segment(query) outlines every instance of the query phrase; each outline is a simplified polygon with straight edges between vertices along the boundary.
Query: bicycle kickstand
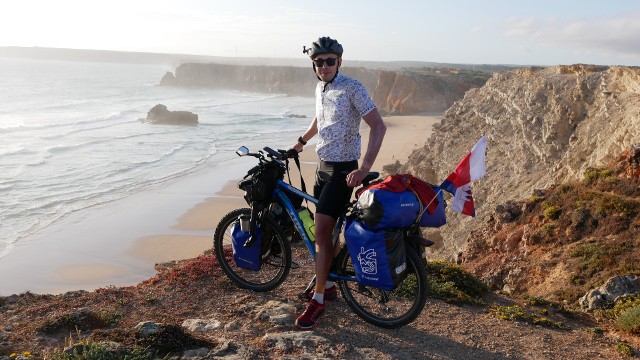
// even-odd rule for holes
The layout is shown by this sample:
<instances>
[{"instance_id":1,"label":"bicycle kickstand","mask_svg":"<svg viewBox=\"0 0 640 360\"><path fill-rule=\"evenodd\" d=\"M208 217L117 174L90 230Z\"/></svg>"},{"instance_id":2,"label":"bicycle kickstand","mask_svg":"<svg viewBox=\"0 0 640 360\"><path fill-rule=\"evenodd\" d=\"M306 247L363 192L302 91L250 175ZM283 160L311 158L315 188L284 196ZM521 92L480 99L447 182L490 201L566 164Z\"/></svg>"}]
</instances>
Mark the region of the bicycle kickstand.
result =
<instances>
[{"instance_id":1,"label":"bicycle kickstand","mask_svg":"<svg viewBox=\"0 0 640 360\"><path fill-rule=\"evenodd\" d=\"M308 294L314 289L316 282L316 276L314 275L312 279L309 283L304 291L304 292L299 294L299 298L303 300L307 300L308 298Z\"/></svg>"}]
</instances>

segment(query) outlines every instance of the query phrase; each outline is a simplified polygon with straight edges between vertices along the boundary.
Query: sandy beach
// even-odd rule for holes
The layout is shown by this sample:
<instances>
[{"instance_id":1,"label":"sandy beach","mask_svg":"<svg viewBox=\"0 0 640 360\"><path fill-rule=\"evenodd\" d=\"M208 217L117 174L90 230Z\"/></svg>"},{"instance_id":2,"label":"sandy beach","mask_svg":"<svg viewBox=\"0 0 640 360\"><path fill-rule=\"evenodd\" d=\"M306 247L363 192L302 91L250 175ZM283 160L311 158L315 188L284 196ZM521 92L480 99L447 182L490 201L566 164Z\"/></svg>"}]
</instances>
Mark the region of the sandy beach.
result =
<instances>
[{"instance_id":1,"label":"sandy beach","mask_svg":"<svg viewBox=\"0 0 640 360\"><path fill-rule=\"evenodd\" d=\"M131 285L153 276L155 263L192 258L211 248L213 232L220 218L233 209L246 206L241 193L236 187L237 182L254 163L253 158L235 159L205 174L187 179L180 179L150 193L132 196L116 206L105 206L94 210L88 215L73 217L58 225L51 232L56 239L39 239L17 247L0 262L0 271L9 275L0 287L0 295L30 291L36 293L60 293L73 290L93 290L101 287ZM440 122L440 118L427 116L384 117L388 128L381 150L372 170L382 172L382 167L398 160L402 163L415 148L422 146L431 133L433 124ZM313 139L301 154L302 172L308 189L312 187L317 160ZM294 165L291 170L291 178L295 186L299 186L299 174ZM363 147L367 144L368 127L362 123ZM219 172L222 168L227 177L218 183L211 183L213 179L220 178Z\"/></svg>"}]
</instances>

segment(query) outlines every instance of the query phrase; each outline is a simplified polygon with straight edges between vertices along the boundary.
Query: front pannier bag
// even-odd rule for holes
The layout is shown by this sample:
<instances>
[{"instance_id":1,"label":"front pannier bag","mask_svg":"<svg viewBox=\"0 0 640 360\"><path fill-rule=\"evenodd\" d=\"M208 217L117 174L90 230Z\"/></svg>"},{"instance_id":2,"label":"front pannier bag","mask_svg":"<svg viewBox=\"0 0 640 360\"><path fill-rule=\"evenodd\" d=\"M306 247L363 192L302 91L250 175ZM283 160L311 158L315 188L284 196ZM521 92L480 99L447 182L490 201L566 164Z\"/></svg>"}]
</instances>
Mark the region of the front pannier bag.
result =
<instances>
[{"instance_id":1,"label":"front pannier bag","mask_svg":"<svg viewBox=\"0 0 640 360\"><path fill-rule=\"evenodd\" d=\"M259 228L256 229L256 234L257 240L248 248L244 247L245 242L249 239L251 233L242 231L240 221L236 221L231 230L232 245L234 262L239 267L255 271L259 270L261 266L261 234Z\"/></svg>"},{"instance_id":2,"label":"front pannier bag","mask_svg":"<svg viewBox=\"0 0 640 360\"><path fill-rule=\"evenodd\" d=\"M406 276L407 265L406 260L406 250L402 230L372 230L359 221L348 220L345 229L345 240L355 271L358 282L365 285L392 291L398 283Z\"/></svg>"}]
</instances>

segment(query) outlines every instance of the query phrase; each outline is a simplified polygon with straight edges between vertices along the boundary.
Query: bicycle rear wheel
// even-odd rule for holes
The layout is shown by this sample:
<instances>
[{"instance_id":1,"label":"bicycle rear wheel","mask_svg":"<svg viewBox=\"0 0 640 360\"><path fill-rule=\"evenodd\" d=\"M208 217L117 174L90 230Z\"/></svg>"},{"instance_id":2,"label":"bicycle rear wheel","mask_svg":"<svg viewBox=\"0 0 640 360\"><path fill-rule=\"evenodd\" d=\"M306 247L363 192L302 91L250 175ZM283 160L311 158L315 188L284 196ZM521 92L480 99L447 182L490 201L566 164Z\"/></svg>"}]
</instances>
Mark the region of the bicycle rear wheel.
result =
<instances>
[{"instance_id":1,"label":"bicycle rear wheel","mask_svg":"<svg viewBox=\"0 0 640 360\"><path fill-rule=\"evenodd\" d=\"M374 325L385 328L394 329L407 325L418 317L426 303L427 293L427 281L426 270L419 257L414 250L407 247L407 267L408 275L393 291L387 291L377 288L363 285L354 281L340 281L339 285L346 302L356 314L366 321ZM338 275L356 276L350 256L345 245L338 256Z\"/></svg>"},{"instance_id":2,"label":"bicycle rear wheel","mask_svg":"<svg viewBox=\"0 0 640 360\"><path fill-rule=\"evenodd\" d=\"M251 211L248 207L234 210L222 217L216 228L213 239L215 256L221 268L230 280L240 287L260 292L268 291L275 288L285 280L291 268L291 247L276 222L266 217L261 226L263 247L262 254L262 265L258 271L238 267L233 259L233 252L231 236L233 226L237 222L240 215L250 215Z\"/></svg>"}]
</instances>

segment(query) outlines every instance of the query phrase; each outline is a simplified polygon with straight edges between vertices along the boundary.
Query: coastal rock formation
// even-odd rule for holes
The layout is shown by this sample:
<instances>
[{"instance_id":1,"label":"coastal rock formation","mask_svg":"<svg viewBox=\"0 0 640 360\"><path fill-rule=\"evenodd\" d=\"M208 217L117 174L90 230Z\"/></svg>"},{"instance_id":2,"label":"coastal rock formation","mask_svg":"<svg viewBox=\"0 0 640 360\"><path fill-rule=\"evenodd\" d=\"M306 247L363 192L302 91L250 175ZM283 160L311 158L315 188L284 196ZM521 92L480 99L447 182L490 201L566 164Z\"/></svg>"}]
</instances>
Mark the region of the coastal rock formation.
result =
<instances>
[{"instance_id":1,"label":"coastal rock formation","mask_svg":"<svg viewBox=\"0 0 640 360\"><path fill-rule=\"evenodd\" d=\"M488 73L465 70L457 71L444 71L427 68L397 71L342 67L341 72L360 81L367 89L381 112L390 115L404 115L431 112L442 112L463 97L464 93L470 89L482 86L490 75ZM312 97L318 80L310 68L287 66L244 66L217 64L187 63L179 66L175 71L175 76L169 72L161 79L160 86L203 86L256 92L279 93L295 96L303 96Z\"/></svg>"},{"instance_id":2,"label":"coastal rock formation","mask_svg":"<svg viewBox=\"0 0 640 360\"><path fill-rule=\"evenodd\" d=\"M573 65L542 68L519 69L497 73L482 87L468 91L463 98L448 109L441 123L435 126L433 133L423 148L414 151L401 171L411 173L438 185L452 170L483 134L488 138L486 177L472 184L476 208L477 219L448 212L448 225L442 228L444 243L437 248L443 256L453 258L463 249L470 232L485 220L496 204L527 197L536 189L579 178L586 169L608 163L624 150L640 140L640 68L635 67Z\"/></svg>"},{"instance_id":3,"label":"coastal rock formation","mask_svg":"<svg viewBox=\"0 0 640 360\"><path fill-rule=\"evenodd\" d=\"M578 300L583 309L590 311L598 309L605 308L609 303L613 303L616 299L623 295L640 293L640 276L630 275L613 277L600 287L589 291Z\"/></svg>"},{"instance_id":4,"label":"coastal rock formation","mask_svg":"<svg viewBox=\"0 0 640 360\"><path fill-rule=\"evenodd\" d=\"M175 77L172 72L167 71L161 80L160 84L166 86L171 86L178 85L178 83Z\"/></svg>"},{"instance_id":5,"label":"coastal rock formation","mask_svg":"<svg viewBox=\"0 0 640 360\"><path fill-rule=\"evenodd\" d=\"M165 105L161 104L156 104L147 114L146 119L141 119L145 122L153 124L185 125L198 125L198 115L188 111L169 111Z\"/></svg>"}]
</instances>

